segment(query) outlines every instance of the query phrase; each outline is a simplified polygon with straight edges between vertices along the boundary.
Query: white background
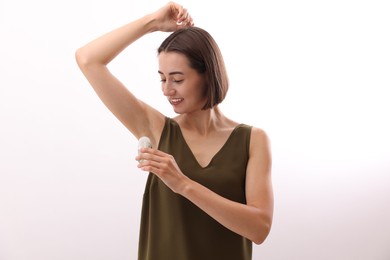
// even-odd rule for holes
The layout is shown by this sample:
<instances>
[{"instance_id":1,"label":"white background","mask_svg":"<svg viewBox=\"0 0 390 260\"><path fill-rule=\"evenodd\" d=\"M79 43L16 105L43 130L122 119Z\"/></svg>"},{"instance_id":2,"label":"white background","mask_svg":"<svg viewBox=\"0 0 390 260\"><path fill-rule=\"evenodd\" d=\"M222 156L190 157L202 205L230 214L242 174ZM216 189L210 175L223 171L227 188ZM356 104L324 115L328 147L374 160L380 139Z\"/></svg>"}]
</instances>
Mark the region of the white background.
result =
<instances>
[{"instance_id":1,"label":"white background","mask_svg":"<svg viewBox=\"0 0 390 260\"><path fill-rule=\"evenodd\" d=\"M344 0L312 1L196 1L182 0L182 4L190 10L197 25L209 31L218 42L224 55L231 82L229 93L221 107L226 115L237 121L263 128L271 138L275 200L274 222L271 233L265 243L254 247L254 260L390 260L390 34L389 1L350 1ZM0 0L0 260L113 260L136 259L141 203L146 175L137 169L135 159L137 141L102 104L78 69L74 57L75 50L97 36L161 7L166 1L98 1ZM157 70L156 48L168 34L156 33L143 38L128 49L110 65L113 72L138 96L170 116L174 115L161 92Z\"/></svg>"}]
</instances>

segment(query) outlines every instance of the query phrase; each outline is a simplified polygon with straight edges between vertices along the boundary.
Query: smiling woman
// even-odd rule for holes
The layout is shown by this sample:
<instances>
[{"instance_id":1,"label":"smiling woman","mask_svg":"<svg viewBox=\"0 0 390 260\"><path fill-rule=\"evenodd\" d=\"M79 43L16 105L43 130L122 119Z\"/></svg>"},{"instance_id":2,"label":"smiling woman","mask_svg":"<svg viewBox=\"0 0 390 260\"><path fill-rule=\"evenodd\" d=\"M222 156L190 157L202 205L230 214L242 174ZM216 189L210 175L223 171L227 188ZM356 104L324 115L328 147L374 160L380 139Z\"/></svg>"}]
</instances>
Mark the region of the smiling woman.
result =
<instances>
[{"instance_id":1,"label":"smiling woman","mask_svg":"<svg viewBox=\"0 0 390 260\"><path fill-rule=\"evenodd\" d=\"M138 257L141 260L167 259L172 260L213 260L217 259L246 260L252 259L252 243L261 244L267 237L271 229L273 214L273 195L271 175L271 157L267 134L262 129L233 121L224 115L218 105L224 100L228 89L228 79L223 59L218 46L209 33L203 29L193 26L193 21L188 11L180 5L170 2L156 11L106 34L77 50L76 55L78 65L100 98L108 108L137 139L144 136L149 137L153 148L141 148L140 153L136 158L140 169L149 173L143 200ZM126 48L139 38L154 31L172 32L162 43L158 49L159 67L163 94L167 97L174 110L178 115L174 118L168 117L134 96L125 86L108 71L107 64Z\"/></svg>"},{"instance_id":2,"label":"smiling woman","mask_svg":"<svg viewBox=\"0 0 390 260\"><path fill-rule=\"evenodd\" d=\"M133 95L171 118L164 134L165 142L154 143L152 148L167 147L159 151L172 155L181 172L209 189L231 201L242 199L237 189L223 191L243 176L215 170L222 157L240 163L246 152L244 140L246 124L264 128L272 141L272 180L275 192L275 210L271 232L260 246L253 245L252 260L351 260L390 260L390 166L389 75L390 67L389 0L359 1L348 0L326 1L289 0L273 1L238 1L183 0L182 4L189 10L197 27L206 29L219 44L229 76L229 92L218 106L219 112L238 122L215 132L213 138L205 138L198 127L196 136L189 135L186 127L177 123L174 109L161 89L159 69L167 76L171 70L163 69L156 51L165 38L176 31L147 33L108 64L108 69L128 87L122 96ZM85 259L102 260L137 259L140 224L144 191L149 174L136 167L137 139L100 101L76 64L74 57L75 50L98 35L156 9L164 2L156 1L115 0L105 1L0 0L0 260L40 260ZM145 195L152 204L157 190L171 196L171 189L154 176ZM196 211L191 204L184 204L201 216L191 223L201 230L188 235L207 237L208 231L198 227L204 219L210 220L206 211ZM185 83L173 86L172 102L186 98L181 91ZM171 237L165 237L158 241L170 246ZM129 104L126 110L136 113L136 106ZM195 112L191 122L196 126L199 118ZM166 223L166 215L162 215L155 221ZM216 224L213 229L227 230L224 225ZM114 92L117 103L123 94ZM176 147L168 148L169 142L179 143ZM185 222L180 218L175 225L182 226ZM208 206L221 205L210 200ZM165 124L165 119L150 124ZM227 152L236 152L234 159ZM216 248L222 245L212 240ZM105 87L118 86L111 82ZM183 167L182 161L192 165Z\"/></svg>"},{"instance_id":3,"label":"smiling woman","mask_svg":"<svg viewBox=\"0 0 390 260\"><path fill-rule=\"evenodd\" d=\"M176 113L181 114L186 112L190 112L186 108L192 111L202 109L205 105L207 98L205 95L206 86L205 77L195 69L188 66L188 58L183 54L176 52L164 52L159 53L159 73L161 78L163 94L167 97L173 108ZM168 71L165 73L162 71Z\"/></svg>"}]
</instances>

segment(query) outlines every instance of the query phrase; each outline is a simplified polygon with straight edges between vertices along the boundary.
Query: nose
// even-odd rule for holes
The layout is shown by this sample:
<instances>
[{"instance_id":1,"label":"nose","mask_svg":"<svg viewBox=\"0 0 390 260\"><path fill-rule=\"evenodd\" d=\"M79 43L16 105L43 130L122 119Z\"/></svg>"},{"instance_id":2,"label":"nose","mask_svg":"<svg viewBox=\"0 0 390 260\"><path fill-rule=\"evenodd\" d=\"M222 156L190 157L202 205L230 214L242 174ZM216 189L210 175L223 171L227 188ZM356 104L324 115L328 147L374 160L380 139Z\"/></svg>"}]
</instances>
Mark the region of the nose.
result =
<instances>
[{"instance_id":1,"label":"nose","mask_svg":"<svg viewBox=\"0 0 390 260\"><path fill-rule=\"evenodd\" d=\"M175 90L166 82L162 85L162 90L164 95L167 96L173 96L175 94Z\"/></svg>"}]
</instances>

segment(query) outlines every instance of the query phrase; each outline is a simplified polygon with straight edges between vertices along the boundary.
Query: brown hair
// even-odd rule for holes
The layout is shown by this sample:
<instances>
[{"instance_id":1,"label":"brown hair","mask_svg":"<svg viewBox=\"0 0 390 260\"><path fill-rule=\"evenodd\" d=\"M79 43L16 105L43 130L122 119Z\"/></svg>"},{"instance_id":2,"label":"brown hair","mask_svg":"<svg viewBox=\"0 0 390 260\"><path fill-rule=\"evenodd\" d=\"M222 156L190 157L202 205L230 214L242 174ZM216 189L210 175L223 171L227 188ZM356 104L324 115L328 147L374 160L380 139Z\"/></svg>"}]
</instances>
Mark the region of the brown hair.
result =
<instances>
[{"instance_id":1,"label":"brown hair","mask_svg":"<svg viewBox=\"0 0 390 260\"><path fill-rule=\"evenodd\" d=\"M190 27L186 28L180 29L171 34L163 41L158 49L158 55L162 52L177 52L183 54L188 58L191 68L195 69L198 73L205 75L206 85L205 94L207 97L207 101L202 109L206 110L222 102L224 99L227 93L229 85L228 78L223 58L220 50L216 42L208 32L198 27Z\"/></svg>"}]
</instances>

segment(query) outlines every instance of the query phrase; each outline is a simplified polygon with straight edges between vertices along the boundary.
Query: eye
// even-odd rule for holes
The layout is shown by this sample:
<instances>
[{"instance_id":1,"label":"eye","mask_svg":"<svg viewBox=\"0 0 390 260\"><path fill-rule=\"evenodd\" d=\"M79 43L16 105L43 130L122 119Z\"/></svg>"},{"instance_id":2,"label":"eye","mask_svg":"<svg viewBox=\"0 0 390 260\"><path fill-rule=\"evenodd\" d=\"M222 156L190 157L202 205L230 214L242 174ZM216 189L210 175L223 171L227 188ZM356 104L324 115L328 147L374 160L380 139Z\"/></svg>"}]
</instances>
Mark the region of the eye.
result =
<instances>
[{"instance_id":1,"label":"eye","mask_svg":"<svg viewBox=\"0 0 390 260\"><path fill-rule=\"evenodd\" d=\"M167 79L161 79L160 82L162 82L162 83L167 81L165 80Z\"/></svg>"},{"instance_id":2,"label":"eye","mask_svg":"<svg viewBox=\"0 0 390 260\"><path fill-rule=\"evenodd\" d=\"M178 83L180 83L184 81L182 79L178 80L179 79L173 79L173 82Z\"/></svg>"}]
</instances>

